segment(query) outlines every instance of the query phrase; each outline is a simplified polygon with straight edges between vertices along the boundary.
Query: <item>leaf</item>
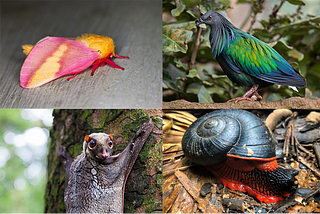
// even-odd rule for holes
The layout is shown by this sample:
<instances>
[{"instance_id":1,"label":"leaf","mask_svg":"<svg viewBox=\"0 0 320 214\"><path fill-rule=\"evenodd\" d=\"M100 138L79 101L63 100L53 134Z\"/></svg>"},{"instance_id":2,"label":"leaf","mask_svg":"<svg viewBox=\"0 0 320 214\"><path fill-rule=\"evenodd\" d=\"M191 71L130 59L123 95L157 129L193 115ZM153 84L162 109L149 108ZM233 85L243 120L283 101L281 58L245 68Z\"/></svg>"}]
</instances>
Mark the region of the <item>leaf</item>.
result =
<instances>
[{"instance_id":1,"label":"leaf","mask_svg":"<svg viewBox=\"0 0 320 214\"><path fill-rule=\"evenodd\" d=\"M180 3L178 4L177 4L176 8L172 10L171 11L172 16L176 17L180 15L184 10L186 7L184 4Z\"/></svg>"},{"instance_id":2,"label":"leaf","mask_svg":"<svg viewBox=\"0 0 320 214\"><path fill-rule=\"evenodd\" d=\"M201 13L203 14L209 11L216 11L225 10L229 8L230 8L230 4L229 1L224 0L219 3L217 3L213 1L209 0L210 1L205 1L205 3L204 4L200 4L199 7Z\"/></svg>"},{"instance_id":3,"label":"leaf","mask_svg":"<svg viewBox=\"0 0 320 214\"><path fill-rule=\"evenodd\" d=\"M285 53L287 53L289 57L291 57L295 58L299 61L303 60L304 56L305 55L294 48L286 44L286 42L282 40L277 41L279 42L275 42L275 44L271 47L275 48L282 56Z\"/></svg>"},{"instance_id":4,"label":"leaf","mask_svg":"<svg viewBox=\"0 0 320 214\"><path fill-rule=\"evenodd\" d=\"M196 70L194 69L192 69L188 75L184 78L177 77L177 80L183 81L183 82L188 84L197 83L201 83L203 82L202 79L201 79L197 76L196 75Z\"/></svg>"},{"instance_id":5,"label":"leaf","mask_svg":"<svg viewBox=\"0 0 320 214\"><path fill-rule=\"evenodd\" d=\"M194 21L182 21L180 22L165 23L164 22L162 32L163 30L163 52L168 55L173 54L169 52L179 52L186 53L188 48L187 43L191 38L193 33L190 29L195 28L195 24Z\"/></svg>"},{"instance_id":6,"label":"leaf","mask_svg":"<svg viewBox=\"0 0 320 214\"><path fill-rule=\"evenodd\" d=\"M184 94L182 90L178 87L178 80L173 79L165 69L163 71L163 82L168 88L181 94Z\"/></svg>"},{"instance_id":7,"label":"leaf","mask_svg":"<svg viewBox=\"0 0 320 214\"><path fill-rule=\"evenodd\" d=\"M176 63L176 67L179 68L181 68L185 71L189 70L188 69L188 64L186 63L182 63L180 59L176 59L175 57L174 62Z\"/></svg>"},{"instance_id":8,"label":"leaf","mask_svg":"<svg viewBox=\"0 0 320 214\"><path fill-rule=\"evenodd\" d=\"M205 87L206 86L201 85L199 92L197 96L198 96L199 103L213 103L213 101L210 95Z\"/></svg>"},{"instance_id":9,"label":"leaf","mask_svg":"<svg viewBox=\"0 0 320 214\"><path fill-rule=\"evenodd\" d=\"M312 17L310 18L293 22L289 24L274 25L271 29L271 32L266 29L255 29L253 30L254 34L254 36L260 39L265 42L270 41L272 41L272 38L276 35L287 35L291 37L296 36L302 36L304 37L308 35L314 31L319 32L320 27L320 17ZM262 21L263 26L266 27L270 24L268 22Z\"/></svg>"},{"instance_id":10,"label":"leaf","mask_svg":"<svg viewBox=\"0 0 320 214\"><path fill-rule=\"evenodd\" d=\"M271 45L269 44L267 45L269 45L275 49L279 52L284 53L293 49L294 48L286 44L283 40L278 40L280 41L275 42L275 44L272 43Z\"/></svg>"},{"instance_id":11,"label":"leaf","mask_svg":"<svg viewBox=\"0 0 320 214\"><path fill-rule=\"evenodd\" d=\"M192 17L196 19L196 17L193 10L192 9L188 9L186 12L192 16Z\"/></svg>"},{"instance_id":12,"label":"leaf","mask_svg":"<svg viewBox=\"0 0 320 214\"><path fill-rule=\"evenodd\" d=\"M187 76L189 77L193 77L197 75L197 73L196 69L192 69Z\"/></svg>"},{"instance_id":13,"label":"leaf","mask_svg":"<svg viewBox=\"0 0 320 214\"><path fill-rule=\"evenodd\" d=\"M294 5L305 5L305 3L301 0L285 0L288 2Z\"/></svg>"},{"instance_id":14,"label":"leaf","mask_svg":"<svg viewBox=\"0 0 320 214\"><path fill-rule=\"evenodd\" d=\"M319 30L320 17L312 17L314 18L307 19L289 24L290 25L283 25L277 28L274 28L273 32L276 33L281 33L300 34L304 32L306 30L315 29Z\"/></svg>"},{"instance_id":15,"label":"leaf","mask_svg":"<svg viewBox=\"0 0 320 214\"><path fill-rule=\"evenodd\" d=\"M183 0L183 2L186 6L187 5L188 8L192 8L195 7L195 6L200 4L202 0Z\"/></svg>"},{"instance_id":16,"label":"leaf","mask_svg":"<svg viewBox=\"0 0 320 214\"><path fill-rule=\"evenodd\" d=\"M204 41L201 45L201 46L205 46L210 48L211 51L211 46L209 38L211 29L208 27L208 29L207 29L203 38L203 42Z\"/></svg>"},{"instance_id":17,"label":"leaf","mask_svg":"<svg viewBox=\"0 0 320 214\"><path fill-rule=\"evenodd\" d=\"M291 50L288 52L288 56L291 57L295 58L299 61L302 61L304 57L304 54L295 49L292 49L294 50Z\"/></svg>"},{"instance_id":18,"label":"leaf","mask_svg":"<svg viewBox=\"0 0 320 214\"><path fill-rule=\"evenodd\" d=\"M228 7L230 6L230 0L219 0L219 1L223 6Z\"/></svg>"},{"instance_id":19,"label":"leaf","mask_svg":"<svg viewBox=\"0 0 320 214\"><path fill-rule=\"evenodd\" d=\"M238 0L237 4L243 3L248 4L249 2L249 4L253 2L250 0Z\"/></svg>"}]
</instances>

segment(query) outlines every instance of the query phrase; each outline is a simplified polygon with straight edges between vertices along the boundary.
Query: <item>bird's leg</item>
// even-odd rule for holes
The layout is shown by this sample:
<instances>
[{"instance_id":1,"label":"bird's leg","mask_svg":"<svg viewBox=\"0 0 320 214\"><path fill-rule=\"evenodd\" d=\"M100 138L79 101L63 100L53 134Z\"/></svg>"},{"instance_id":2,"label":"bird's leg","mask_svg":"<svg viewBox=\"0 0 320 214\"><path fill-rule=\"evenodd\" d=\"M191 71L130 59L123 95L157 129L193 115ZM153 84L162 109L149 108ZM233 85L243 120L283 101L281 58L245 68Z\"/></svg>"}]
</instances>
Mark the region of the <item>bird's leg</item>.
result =
<instances>
[{"instance_id":1,"label":"bird's leg","mask_svg":"<svg viewBox=\"0 0 320 214\"><path fill-rule=\"evenodd\" d=\"M259 85L260 84L254 84L256 85L252 85L254 86L249 90L241 97L236 98L228 100L228 102L232 102L233 101L237 102L241 100L245 100L254 101L257 99L249 98L253 95L257 96L257 98L261 99L262 97L258 94L256 90L258 89Z\"/></svg>"}]
</instances>

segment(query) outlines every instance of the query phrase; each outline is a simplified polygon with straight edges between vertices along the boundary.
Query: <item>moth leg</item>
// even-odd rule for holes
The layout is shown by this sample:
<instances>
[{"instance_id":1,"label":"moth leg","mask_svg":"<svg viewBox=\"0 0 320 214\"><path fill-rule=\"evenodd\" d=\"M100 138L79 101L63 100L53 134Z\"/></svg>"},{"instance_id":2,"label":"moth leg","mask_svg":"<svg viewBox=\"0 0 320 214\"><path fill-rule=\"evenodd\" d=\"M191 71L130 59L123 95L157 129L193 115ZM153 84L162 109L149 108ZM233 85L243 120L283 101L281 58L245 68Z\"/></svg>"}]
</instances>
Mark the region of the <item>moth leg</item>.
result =
<instances>
[{"instance_id":1,"label":"moth leg","mask_svg":"<svg viewBox=\"0 0 320 214\"><path fill-rule=\"evenodd\" d=\"M119 55L115 53L114 56L114 57L119 58L125 59L129 59L129 57L127 57L119 56Z\"/></svg>"},{"instance_id":2,"label":"moth leg","mask_svg":"<svg viewBox=\"0 0 320 214\"><path fill-rule=\"evenodd\" d=\"M115 64L112 60L108 59L106 59L105 62L111 66L111 67L116 68L123 70L125 69Z\"/></svg>"},{"instance_id":3,"label":"moth leg","mask_svg":"<svg viewBox=\"0 0 320 214\"><path fill-rule=\"evenodd\" d=\"M78 73L75 74L71 77L66 80L70 80L74 78Z\"/></svg>"}]
</instances>

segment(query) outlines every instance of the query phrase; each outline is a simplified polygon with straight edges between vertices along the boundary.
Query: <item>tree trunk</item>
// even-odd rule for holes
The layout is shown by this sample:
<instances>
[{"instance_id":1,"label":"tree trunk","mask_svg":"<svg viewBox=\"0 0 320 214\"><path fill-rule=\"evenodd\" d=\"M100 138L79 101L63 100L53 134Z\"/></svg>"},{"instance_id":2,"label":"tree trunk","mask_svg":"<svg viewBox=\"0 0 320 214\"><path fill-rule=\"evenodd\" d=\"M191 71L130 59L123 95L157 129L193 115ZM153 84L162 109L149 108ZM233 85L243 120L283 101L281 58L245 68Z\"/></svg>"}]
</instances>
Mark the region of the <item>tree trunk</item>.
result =
<instances>
[{"instance_id":1,"label":"tree trunk","mask_svg":"<svg viewBox=\"0 0 320 214\"><path fill-rule=\"evenodd\" d=\"M141 125L151 117L156 124L153 133L149 136L142 149L130 174L126 184L125 195L124 212L149 212L162 211L162 200L161 196L162 176L161 168L162 164L161 151L161 142L162 110L54 110L53 114L54 118L53 126L50 133L51 137L51 142L49 146L48 161L48 178L45 196L46 200L45 208L45 212L65 212L64 198L65 180L65 172L64 165L58 157L58 150L59 146L65 146L68 153L70 153L73 159L81 153L84 136L94 132L103 132L114 135L114 154L118 154L125 148Z\"/></svg>"}]
</instances>

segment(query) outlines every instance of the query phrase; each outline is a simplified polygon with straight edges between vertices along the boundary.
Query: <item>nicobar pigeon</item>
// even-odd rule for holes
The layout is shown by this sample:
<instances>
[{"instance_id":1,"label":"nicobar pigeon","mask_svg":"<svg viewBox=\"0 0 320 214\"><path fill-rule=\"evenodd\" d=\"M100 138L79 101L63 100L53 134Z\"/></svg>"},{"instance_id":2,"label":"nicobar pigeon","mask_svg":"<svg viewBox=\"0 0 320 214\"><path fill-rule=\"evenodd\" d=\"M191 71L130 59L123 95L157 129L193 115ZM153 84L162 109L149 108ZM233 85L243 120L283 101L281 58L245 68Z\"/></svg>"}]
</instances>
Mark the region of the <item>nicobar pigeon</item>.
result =
<instances>
[{"instance_id":1,"label":"nicobar pigeon","mask_svg":"<svg viewBox=\"0 0 320 214\"><path fill-rule=\"evenodd\" d=\"M241 86L253 87L241 97L235 98L228 101L250 100L255 101L251 98L252 94L261 99L261 96L257 93L257 89L263 88L272 84L287 85L297 91L296 87L304 87L306 83L303 77L296 71L292 67L277 51L265 43L239 29L232 24L222 15L214 11L209 11L203 15L198 19L194 20L197 26L203 23L209 25L211 29L210 38L209 36L213 56L218 62L228 77L234 82Z\"/></svg>"}]
</instances>

